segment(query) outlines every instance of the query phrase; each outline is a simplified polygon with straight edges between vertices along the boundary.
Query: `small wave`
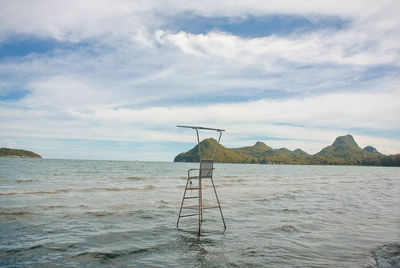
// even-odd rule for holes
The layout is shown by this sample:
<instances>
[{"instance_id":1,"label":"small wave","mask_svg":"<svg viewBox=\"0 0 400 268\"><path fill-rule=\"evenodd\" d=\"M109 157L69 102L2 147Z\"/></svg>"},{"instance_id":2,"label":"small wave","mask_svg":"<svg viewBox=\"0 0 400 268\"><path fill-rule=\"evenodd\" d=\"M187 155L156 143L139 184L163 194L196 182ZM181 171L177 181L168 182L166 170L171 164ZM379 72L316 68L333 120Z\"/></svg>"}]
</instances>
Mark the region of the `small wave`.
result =
<instances>
[{"instance_id":1,"label":"small wave","mask_svg":"<svg viewBox=\"0 0 400 268\"><path fill-rule=\"evenodd\" d=\"M282 209L281 211L286 212L296 213L299 212L299 211L295 209L291 209L285 208L286 209Z\"/></svg>"},{"instance_id":2,"label":"small wave","mask_svg":"<svg viewBox=\"0 0 400 268\"><path fill-rule=\"evenodd\" d=\"M0 211L0 220L3 221L14 221L24 219L30 219L34 217L36 215L32 213L25 211L16 211L12 212L4 211Z\"/></svg>"},{"instance_id":3,"label":"small wave","mask_svg":"<svg viewBox=\"0 0 400 268\"><path fill-rule=\"evenodd\" d=\"M142 177L130 176L132 177L128 177L125 179L130 180L139 181L140 180L144 180L147 178Z\"/></svg>"},{"instance_id":4,"label":"small wave","mask_svg":"<svg viewBox=\"0 0 400 268\"><path fill-rule=\"evenodd\" d=\"M228 187L233 187L238 185L234 183L222 183L224 184L220 184L217 186Z\"/></svg>"},{"instance_id":5,"label":"small wave","mask_svg":"<svg viewBox=\"0 0 400 268\"><path fill-rule=\"evenodd\" d=\"M237 179L239 180L231 180L233 181L218 183L217 181L217 185L221 185L225 187L226 186L237 186L235 187L239 186L240 187L248 185L245 181L246 180Z\"/></svg>"},{"instance_id":6,"label":"small wave","mask_svg":"<svg viewBox=\"0 0 400 268\"><path fill-rule=\"evenodd\" d=\"M84 252L77 255L77 257L82 257L86 258L99 259L103 262L107 263L114 260L119 258L138 254L147 253L149 250L145 248L142 248L134 250L127 251L129 250L123 250L111 252Z\"/></svg>"},{"instance_id":7,"label":"small wave","mask_svg":"<svg viewBox=\"0 0 400 268\"><path fill-rule=\"evenodd\" d=\"M145 186L144 190L151 190L155 189L155 186L153 185L148 185L146 186Z\"/></svg>"},{"instance_id":8,"label":"small wave","mask_svg":"<svg viewBox=\"0 0 400 268\"><path fill-rule=\"evenodd\" d=\"M294 232L298 231L296 227L292 225L284 225L278 228L275 229L281 231L286 232Z\"/></svg>"},{"instance_id":9,"label":"small wave","mask_svg":"<svg viewBox=\"0 0 400 268\"><path fill-rule=\"evenodd\" d=\"M260 199L255 199L252 201L257 202L268 202L271 200L267 198L262 198Z\"/></svg>"},{"instance_id":10,"label":"small wave","mask_svg":"<svg viewBox=\"0 0 400 268\"><path fill-rule=\"evenodd\" d=\"M91 191L95 190L112 191L135 191L140 190L138 191L145 190L151 190L155 188L156 187L152 185L148 185L144 187L99 187L82 189L82 191Z\"/></svg>"},{"instance_id":11,"label":"small wave","mask_svg":"<svg viewBox=\"0 0 400 268\"><path fill-rule=\"evenodd\" d=\"M67 193L73 190L78 191L86 192L90 192L98 190L107 191L143 191L152 190L156 188L154 185L146 185L148 186L140 187L98 187L79 189L52 189L22 190L6 190L0 191L0 196L15 195L31 195L50 194L54 194Z\"/></svg>"},{"instance_id":12,"label":"small wave","mask_svg":"<svg viewBox=\"0 0 400 268\"><path fill-rule=\"evenodd\" d=\"M3 195L25 195L42 194L51 194L66 193L70 191L70 189L56 189L54 190L12 190L0 191L0 196Z\"/></svg>"},{"instance_id":13,"label":"small wave","mask_svg":"<svg viewBox=\"0 0 400 268\"><path fill-rule=\"evenodd\" d=\"M49 206L44 206L43 208L44 210L59 209L68 208L68 206L60 205L53 205Z\"/></svg>"},{"instance_id":14,"label":"small wave","mask_svg":"<svg viewBox=\"0 0 400 268\"><path fill-rule=\"evenodd\" d=\"M76 249L77 247L76 245L70 244L72 245L57 246L51 245L53 246L48 246L40 244L41 245L35 245L28 247L23 247L15 248L0 252L0 257L15 256L17 256L25 254L30 255L34 253L27 253L30 251L34 251L38 250L40 251L44 251L47 253L51 251L52 252L64 252L72 249ZM10 259L12 261L11 262L7 264L11 265L11 267L16 267L21 265L15 265L14 261L15 263L14 257ZM0 263L3 265L6 263Z\"/></svg>"},{"instance_id":15,"label":"small wave","mask_svg":"<svg viewBox=\"0 0 400 268\"><path fill-rule=\"evenodd\" d=\"M134 215L139 217L143 219L150 219L155 218L155 216L153 212L154 211L144 210L135 210L137 211L132 211L128 214L130 215Z\"/></svg>"},{"instance_id":16,"label":"small wave","mask_svg":"<svg viewBox=\"0 0 400 268\"><path fill-rule=\"evenodd\" d=\"M136 187L94 187L92 188L85 188L80 190L80 191L85 192L90 192L99 190L102 191L124 191L137 190L141 190L140 188Z\"/></svg>"},{"instance_id":17,"label":"small wave","mask_svg":"<svg viewBox=\"0 0 400 268\"><path fill-rule=\"evenodd\" d=\"M98 217L102 217L113 216L116 214L113 213L101 211L97 212L88 212L84 214L87 215Z\"/></svg>"},{"instance_id":18,"label":"small wave","mask_svg":"<svg viewBox=\"0 0 400 268\"><path fill-rule=\"evenodd\" d=\"M34 250L39 249L44 247L41 245L35 245L31 247L25 247L12 249L5 251L6 256L7 255L11 255L16 254L22 252L26 252L32 250Z\"/></svg>"},{"instance_id":19,"label":"small wave","mask_svg":"<svg viewBox=\"0 0 400 268\"><path fill-rule=\"evenodd\" d=\"M94 190L98 190L113 191L126 191L133 190L137 190L140 188L134 187L95 187L97 188L92 188L84 189L88 191Z\"/></svg>"},{"instance_id":20,"label":"small wave","mask_svg":"<svg viewBox=\"0 0 400 268\"><path fill-rule=\"evenodd\" d=\"M171 207L172 203L164 200L161 200L157 202L158 204L158 208L167 208ZM175 203L173 203L173 206L175 206Z\"/></svg>"},{"instance_id":21,"label":"small wave","mask_svg":"<svg viewBox=\"0 0 400 268\"><path fill-rule=\"evenodd\" d=\"M17 183L35 183L40 181L38 180L31 179L27 180L16 180Z\"/></svg>"},{"instance_id":22,"label":"small wave","mask_svg":"<svg viewBox=\"0 0 400 268\"><path fill-rule=\"evenodd\" d=\"M286 200L284 199L293 200L296 196L297 195L289 194L280 194L278 195L277 195L271 198L272 201L281 200Z\"/></svg>"},{"instance_id":23,"label":"small wave","mask_svg":"<svg viewBox=\"0 0 400 268\"><path fill-rule=\"evenodd\" d=\"M386 245L385 245L379 249L375 252L376 267L379 268L385 268L400 267L400 244L398 243L394 243Z\"/></svg>"}]
</instances>

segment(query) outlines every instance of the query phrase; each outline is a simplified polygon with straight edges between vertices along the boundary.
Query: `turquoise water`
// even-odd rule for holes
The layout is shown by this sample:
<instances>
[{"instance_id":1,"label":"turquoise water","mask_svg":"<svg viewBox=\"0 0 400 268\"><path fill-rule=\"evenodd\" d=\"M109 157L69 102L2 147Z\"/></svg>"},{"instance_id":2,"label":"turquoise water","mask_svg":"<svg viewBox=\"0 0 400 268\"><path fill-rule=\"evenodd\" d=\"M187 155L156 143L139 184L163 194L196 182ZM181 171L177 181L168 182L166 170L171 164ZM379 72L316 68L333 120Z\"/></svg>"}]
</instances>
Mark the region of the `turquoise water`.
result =
<instances>
[{"instance_id":1,"label":"turquoise water","mask_svg":"<svg viewBox=\"0 0 400 268\"><path fill-rule=\"evenodd\" d=\"M196 219L185 218L181 220L180 229L176 229L176 222L185 183L185 176L188 168L195 168L197 164L181 163L31 159L14 159L0 158L0 266L18 267L23 266L73 266L106 267L114 266L187 267L200 266L221 267L395 267L400 267L400 168L372 167L216 164L215 180L227 226L225 233L218 210L208 210L204 212L203 237L197 238Z\"/></svg>"}]
</instances>

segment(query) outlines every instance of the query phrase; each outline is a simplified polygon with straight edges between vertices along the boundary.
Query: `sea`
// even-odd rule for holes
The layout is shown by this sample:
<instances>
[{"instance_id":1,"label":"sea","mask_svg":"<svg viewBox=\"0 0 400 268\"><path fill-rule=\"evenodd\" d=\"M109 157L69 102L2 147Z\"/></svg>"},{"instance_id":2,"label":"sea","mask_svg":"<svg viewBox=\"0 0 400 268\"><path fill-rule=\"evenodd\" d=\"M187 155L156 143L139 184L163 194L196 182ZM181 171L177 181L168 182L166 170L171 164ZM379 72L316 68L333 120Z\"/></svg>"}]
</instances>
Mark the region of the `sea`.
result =
<instances>
[{"instance_id":1,"label":"sea","mask_svg":"<svg viewBox=\"0 0 400 268\"><path fill-rule=\"evenodd\" d=\"M226 225L225 231L219 209L204 210L200 238L197 234L198 216L181 218L178 229L176 224L185 186L188 169L199 167L196 163L35 159L0 158L0 266L5 267L386 267L400 267L400 167L320 166L239 164L215 164L214 180ZM204 182L203 203L215 205L216 201L212 186Z\"/></svg>"}]
</instances>

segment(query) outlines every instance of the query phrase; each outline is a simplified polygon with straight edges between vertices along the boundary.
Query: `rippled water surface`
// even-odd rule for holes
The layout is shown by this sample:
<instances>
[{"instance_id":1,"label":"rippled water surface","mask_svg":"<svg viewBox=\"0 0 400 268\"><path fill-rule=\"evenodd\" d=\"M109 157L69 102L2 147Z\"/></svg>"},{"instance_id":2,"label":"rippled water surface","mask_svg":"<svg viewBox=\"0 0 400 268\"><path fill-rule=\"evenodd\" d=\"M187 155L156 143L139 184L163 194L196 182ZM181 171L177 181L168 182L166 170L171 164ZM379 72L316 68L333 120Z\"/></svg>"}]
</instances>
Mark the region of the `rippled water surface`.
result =
<instances>
[{"instance_id":1,"label":"rippled water surface","mask_svg":"<svg viewBox=\"0 0 400 268\"><path fill-rule=\"evenodd\" d=\"M214 176L227 226L225 233L218 210L204 210L203 237L197 238L196 218L181 218L180 229L175 226L184 188L187 169L198 167L193 163L174 163L102 161L0 158L0 266L40 266L47 265L100 267L105 266L129 266L174 267L178 266L299 267L375 267L378 260L385 265L400 266L400 168L376 167L299 166L277 165L216 164ZM205 185L205 201L214 202L210 186Z\"/></svg>"}]
</instances>

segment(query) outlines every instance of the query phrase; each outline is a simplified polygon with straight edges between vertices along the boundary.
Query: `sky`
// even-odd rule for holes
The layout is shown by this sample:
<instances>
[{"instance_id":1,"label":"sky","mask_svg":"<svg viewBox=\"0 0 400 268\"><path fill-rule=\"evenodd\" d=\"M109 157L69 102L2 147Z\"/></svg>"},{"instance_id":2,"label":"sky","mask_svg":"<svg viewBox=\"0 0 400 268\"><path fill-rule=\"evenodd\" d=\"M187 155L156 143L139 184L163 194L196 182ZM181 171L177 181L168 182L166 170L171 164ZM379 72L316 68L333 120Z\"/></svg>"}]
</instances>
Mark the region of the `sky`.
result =
<instances>
[{"instance_id":1,"label":"sky","mask_svg":"<svg viewBox=\"0 0 400 268\"><path fill-rule=\"evenodd\" d=\"M361 148L370 145L387 154L400 153L400 30L400 1L376 0L238 1L181 1L69 0L0 0L0 146L31 150L47 158L80 159L171 161L179 153L191 149L196 141L194 130L179 128L175 125L191 125L227 129L220 140L224 146L232 148L252 145L259 140L274 148L302 149L312 154L331 144L337 136L352 134ZM212 132L201 132L201 138L218 137Z\"/></svg>"}]
</instances>

